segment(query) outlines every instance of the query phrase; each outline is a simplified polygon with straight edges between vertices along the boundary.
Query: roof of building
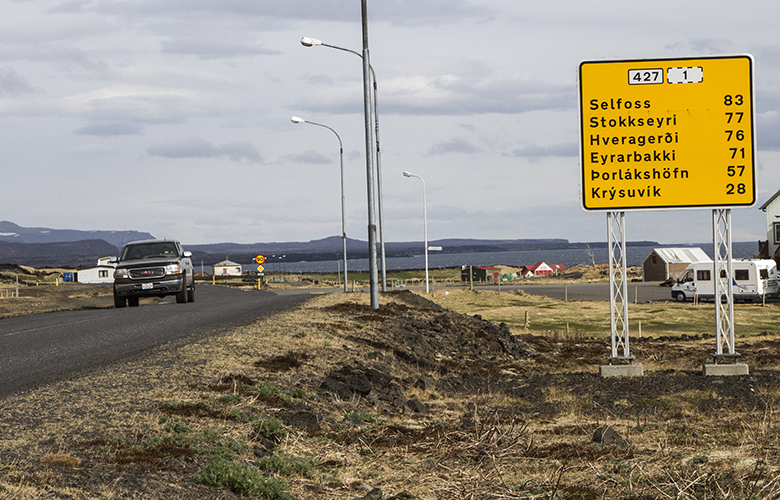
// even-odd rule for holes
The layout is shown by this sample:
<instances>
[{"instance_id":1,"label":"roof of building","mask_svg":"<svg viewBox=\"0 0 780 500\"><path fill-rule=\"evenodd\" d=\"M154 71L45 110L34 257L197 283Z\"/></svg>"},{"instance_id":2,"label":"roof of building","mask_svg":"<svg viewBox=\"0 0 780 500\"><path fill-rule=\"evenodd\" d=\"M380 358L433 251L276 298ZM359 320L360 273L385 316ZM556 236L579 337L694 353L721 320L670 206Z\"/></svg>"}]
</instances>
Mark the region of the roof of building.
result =
<instances>
[{"instance_id":1,"label":"roof of building","mask_svg":"<svg viewBox=\"0 0 780 500\"><path fill-rule=\"evenodd\" d=\"M212 267L217 267L217 266L221 267L234 266L239 266L241 265L232 261L226 260L224 261L223 261L213 265Z\"/></svg>"},{"instance_id":2,"label":"roof of building","mask_svg":"<svg viewBox=\"0 0 780 500\"><path fill-rule=\"evenodd\" d=\"M768 206L779 196L780 196L780 190L778 190L775 194L768 199L759 209L763 211L765 211Z\"/></svg>"},{"instance_id":3,"label":"roof of building","mask_svg":"<svg viewBox=\"0 0 780 500\"><path fill-rule=\"evenodd\" d=\"M663 260L668 263L681 263L704 262L712 260L701 248L695 247L683 247L681 248L655 248L653 251Z\"/></svg>"}]
</instances>

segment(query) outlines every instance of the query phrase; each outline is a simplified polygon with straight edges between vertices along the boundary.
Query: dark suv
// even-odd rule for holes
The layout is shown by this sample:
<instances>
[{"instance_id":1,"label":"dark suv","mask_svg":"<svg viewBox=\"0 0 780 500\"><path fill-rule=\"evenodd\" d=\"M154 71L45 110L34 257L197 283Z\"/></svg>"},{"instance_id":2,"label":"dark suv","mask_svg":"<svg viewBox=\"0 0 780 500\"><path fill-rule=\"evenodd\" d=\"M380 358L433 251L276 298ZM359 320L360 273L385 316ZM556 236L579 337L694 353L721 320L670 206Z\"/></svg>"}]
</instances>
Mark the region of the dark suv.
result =
<instances>
[{"instance_id":1,"label":"dark suv","mask_svg":"<svg viewBox=\"0 0 780 500\"><path fill-rule=\"evenodd\" d=\"M114 304L118 308L139 306L139 297L162 297L175 294L177 303L193 302L195 287L193 267L191 260L191 252L183 250L179 242L171 240L148 240L129 243L123 247L119 257L110 259L117 264L114 274Z\"/></svg>"}]
</instances>

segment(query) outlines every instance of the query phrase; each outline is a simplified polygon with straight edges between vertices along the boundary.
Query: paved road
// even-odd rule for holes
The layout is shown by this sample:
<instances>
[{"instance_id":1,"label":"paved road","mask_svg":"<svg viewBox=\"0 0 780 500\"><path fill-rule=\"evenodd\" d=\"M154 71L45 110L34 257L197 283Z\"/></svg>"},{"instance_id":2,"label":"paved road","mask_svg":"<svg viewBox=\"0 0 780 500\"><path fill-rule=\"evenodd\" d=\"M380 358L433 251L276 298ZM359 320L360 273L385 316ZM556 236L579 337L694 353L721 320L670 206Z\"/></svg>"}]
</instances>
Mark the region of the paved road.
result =
<instances>
[{"instance_id":1,"label":"paved road","mask_svg":"<svg viewBox=\"0 0 780 500\"><path fill-rule=\"evenodd\" d=\"M156 305L133 308L57 312L0 320L0 398L22 389L34 387L78 371L108 364L170 341L192 336L204 335L214 331L251 322L258 317L298 305L308 298L306 293L278 293L267 291L243 291L217 286L198 285L195 303L176 304L171 297Z\"/></svg>"}]
</instances>

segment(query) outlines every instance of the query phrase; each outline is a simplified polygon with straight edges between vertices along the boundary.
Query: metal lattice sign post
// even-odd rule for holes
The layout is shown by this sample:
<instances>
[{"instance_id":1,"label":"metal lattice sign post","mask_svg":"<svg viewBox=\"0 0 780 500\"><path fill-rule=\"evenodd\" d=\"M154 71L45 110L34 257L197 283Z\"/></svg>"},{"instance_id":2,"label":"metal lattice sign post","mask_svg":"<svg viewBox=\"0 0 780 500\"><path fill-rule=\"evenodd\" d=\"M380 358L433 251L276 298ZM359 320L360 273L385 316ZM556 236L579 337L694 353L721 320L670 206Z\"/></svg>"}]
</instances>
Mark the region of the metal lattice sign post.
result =
<instances>
[{"instance_id":1,"label":"metal lattice sign post","mask_svg":"<svg viewBox=\"0 0 780 500\"><path fill-rule=\"evenodd\" d=\"M715 357L736 357L733 341L733 295L731 286L731 226L730 207L752 206L756 198L754 150L753 77L753 58L748 55L672 59L604 60L581 62L579 69L581 156L581 201L584 210L607 212L610 246L610 288L612 343L611 361L634 360L630 353L625 287L626 276L625 261L625 210L713 208L713 271L716 278L716 296L725 298L726 306L718 305L716 313L718 345ZM636 374L625 370L617 374Z\"/></svg>"}]
</instances>

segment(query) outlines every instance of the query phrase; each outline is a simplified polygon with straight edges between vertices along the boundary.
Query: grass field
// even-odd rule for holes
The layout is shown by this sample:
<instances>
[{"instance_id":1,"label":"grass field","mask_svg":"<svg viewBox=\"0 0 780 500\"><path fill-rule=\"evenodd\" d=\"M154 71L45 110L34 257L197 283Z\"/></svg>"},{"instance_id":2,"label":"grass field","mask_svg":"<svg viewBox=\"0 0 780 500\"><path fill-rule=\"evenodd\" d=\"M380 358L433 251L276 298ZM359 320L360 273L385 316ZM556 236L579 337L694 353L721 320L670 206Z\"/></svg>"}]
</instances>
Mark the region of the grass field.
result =
<instances>
[{"instance_id":1,"label":"grass field","mask_svg":"<svg viewBox=\"0 0 780 500\"><path fill-rule=\"evenodd\" d=\"M539 335L558 337L567 335L573 337L610 336L610 305L607 301L568 302L513 292L477 291L453 290L445 294L440 291L433 296L434 301L449 309L466 314L478 314L491 321L507 323L514 333L533 333ZM712 302L699 304L668 302L628 304L629 333L633 337L639 337L640 323L642 336L649 337L714 334L716 330L715 315L715 306ZM735 336L751 336L767 332L777 332L780 327L780 303L765 304L736 304L734 310Z\"/></svg>"}]
</instances>

